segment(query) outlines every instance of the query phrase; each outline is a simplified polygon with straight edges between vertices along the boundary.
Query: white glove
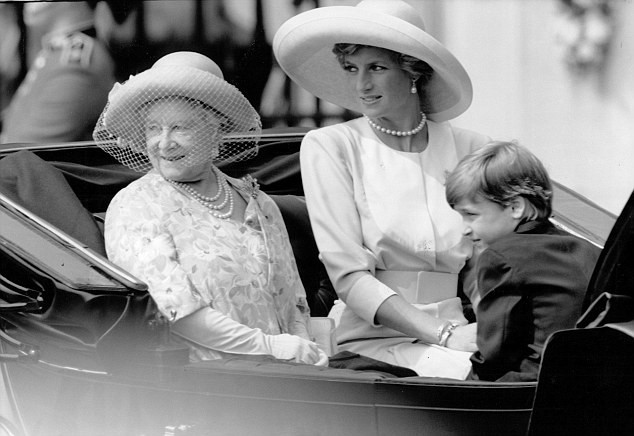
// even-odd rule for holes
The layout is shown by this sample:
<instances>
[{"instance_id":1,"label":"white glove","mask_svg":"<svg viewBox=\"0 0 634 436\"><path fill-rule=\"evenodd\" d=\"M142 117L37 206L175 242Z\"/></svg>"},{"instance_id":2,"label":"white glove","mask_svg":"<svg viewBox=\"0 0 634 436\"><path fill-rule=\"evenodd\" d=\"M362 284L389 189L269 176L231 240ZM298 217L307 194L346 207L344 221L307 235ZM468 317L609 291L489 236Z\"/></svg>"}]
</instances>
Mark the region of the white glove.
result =
<instances>
[{"instance_id":1,"label":"white glove","mask_svg":"<svg viewBox=\"0 0 634 436\"><path fill-rule=\"evenodd\" d=\"M325 352L320 349L315 343L294 335L286 334L280 334L278 335L266 335L265 339L270 350L270 354L276 358L282 360L287 360L300 363L313 364L320 366L327 366L328 362L328 358Z\"/></svg>"},{"instance_id":2,"label":"white glove","mask_svg":"<svg viewBox=\"0 0 634 436\"><path fill-rule=\"evenodd\" d=\"M211 308L206 307L180 319L174 323L171 330L175 334L200 346L226 353L252 355L270 355L278 359L289 360L296 362L326 366L328 362L327 356L315 343L297 336L287 334L271 335L263 333L260 329L248 327Z\"/></svg>"}]
</instances>

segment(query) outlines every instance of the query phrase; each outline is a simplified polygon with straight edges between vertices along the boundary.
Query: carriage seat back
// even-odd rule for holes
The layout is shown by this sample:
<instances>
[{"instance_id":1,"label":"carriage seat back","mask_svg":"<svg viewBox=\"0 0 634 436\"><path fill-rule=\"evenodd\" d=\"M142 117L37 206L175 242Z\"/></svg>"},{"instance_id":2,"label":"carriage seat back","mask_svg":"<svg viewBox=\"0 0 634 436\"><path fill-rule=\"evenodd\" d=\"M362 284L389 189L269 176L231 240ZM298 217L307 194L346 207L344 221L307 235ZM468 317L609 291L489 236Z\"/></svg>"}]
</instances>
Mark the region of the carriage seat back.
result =
<instances>
[{"instance_id":1,"label":"carriage seat back","mask_svg":"<svg viewBox=\"0 0 634 436\"><path fill-rule=\"evenodd\" d=\"M9 155L0 160L0 191L12 200L28 209L77 240L83 242L87 247L100 254L105 256L105 251L103 235L94 217L82 204L61 172L52 165L31 152L24 150Z\"/></svg>"}]
</instances>

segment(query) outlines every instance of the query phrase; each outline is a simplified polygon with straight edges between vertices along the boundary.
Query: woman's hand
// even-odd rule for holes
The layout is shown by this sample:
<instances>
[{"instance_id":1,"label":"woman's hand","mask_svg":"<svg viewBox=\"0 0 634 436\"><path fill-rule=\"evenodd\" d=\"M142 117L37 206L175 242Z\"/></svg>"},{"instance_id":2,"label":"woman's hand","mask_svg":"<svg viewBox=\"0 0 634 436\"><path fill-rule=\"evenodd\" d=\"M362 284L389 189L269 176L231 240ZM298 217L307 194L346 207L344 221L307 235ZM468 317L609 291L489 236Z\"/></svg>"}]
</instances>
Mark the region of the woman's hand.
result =
<instances>
[{"instance_id":1,"label":"woman's hand","mask_svg":"<svg viewBox=\"0 0 634 436\"><path fill-rule=\"evenodd\" d=\"M455 328L447 340L446 347L452 349L462 351L473 352L477 351L476 338L477 324L475 323L465 325L461 325Z\"/></svg>"},{"instance_id":2,"label":"woman's hand","mask_svg":"<svg viewBox=\"0 0 634 436\"><path fill-rule=\"evenodd\" d=\"M282 360L288 360L300 363L311 364L322 366L327 366L328 362L328 357L315 343L297 336L288 334L281 334L277 335L268 335L267 340L271 353L276 358Z\"/></svg>"},{"instance_id":3,"label":"woman's hand","mask_svg":"<svg viewBox=\"0 0 634 436\"><path fill-rule=\"evenodd\" d=\"M271 355L275 358L297 362L324 366L328 365L328 356L313 342L295 335L285 334L273 335L265 334L259 329L248 327L209 307L206 307L176 321L172 326L172 333L197 345L226 353L254 355Z\"/></svg>"}]
</instances>

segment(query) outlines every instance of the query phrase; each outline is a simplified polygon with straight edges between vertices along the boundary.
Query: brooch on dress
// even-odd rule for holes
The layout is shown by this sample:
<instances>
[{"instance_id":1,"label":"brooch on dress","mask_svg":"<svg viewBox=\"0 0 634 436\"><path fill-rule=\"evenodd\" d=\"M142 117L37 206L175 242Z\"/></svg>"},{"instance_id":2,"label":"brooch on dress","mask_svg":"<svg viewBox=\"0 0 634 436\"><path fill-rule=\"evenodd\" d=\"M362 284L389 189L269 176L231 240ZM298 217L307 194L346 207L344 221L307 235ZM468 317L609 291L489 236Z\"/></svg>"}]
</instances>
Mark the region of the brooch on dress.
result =
<instances>
[{"instance_id":1,"label":"brooch on dress","mask_svg":"<svg viewBox=\"0 0 634 436\"><path fill-rule=\"evenodd\" d=\"M257 198L259 191L259 185L256 179L250 175L247 175L242 178L242 180L244 183L244 187L246 191L252 198L257 199Z\"/></svg>"}]
</instances>

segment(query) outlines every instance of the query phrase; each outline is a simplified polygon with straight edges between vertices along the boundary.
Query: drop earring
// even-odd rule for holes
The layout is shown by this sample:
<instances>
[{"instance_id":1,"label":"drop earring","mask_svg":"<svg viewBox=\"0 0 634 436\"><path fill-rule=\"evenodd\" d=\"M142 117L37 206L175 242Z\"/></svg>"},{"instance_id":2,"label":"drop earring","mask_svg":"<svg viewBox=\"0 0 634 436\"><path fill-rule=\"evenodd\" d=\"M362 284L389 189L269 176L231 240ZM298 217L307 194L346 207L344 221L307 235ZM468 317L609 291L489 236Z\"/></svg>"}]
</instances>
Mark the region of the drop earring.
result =
<instances>
[{"instance_id":1,"label":"drop earring","mask_svg":"<svg viewBox=\"0 0 634 436\"><path fill-rule=\"evenodd\" d=\"M416 94L417 92L416 84L416 80L412 80L412 84L410 89L410 93L412 94Z\"/></svg>"}]
</instances>

